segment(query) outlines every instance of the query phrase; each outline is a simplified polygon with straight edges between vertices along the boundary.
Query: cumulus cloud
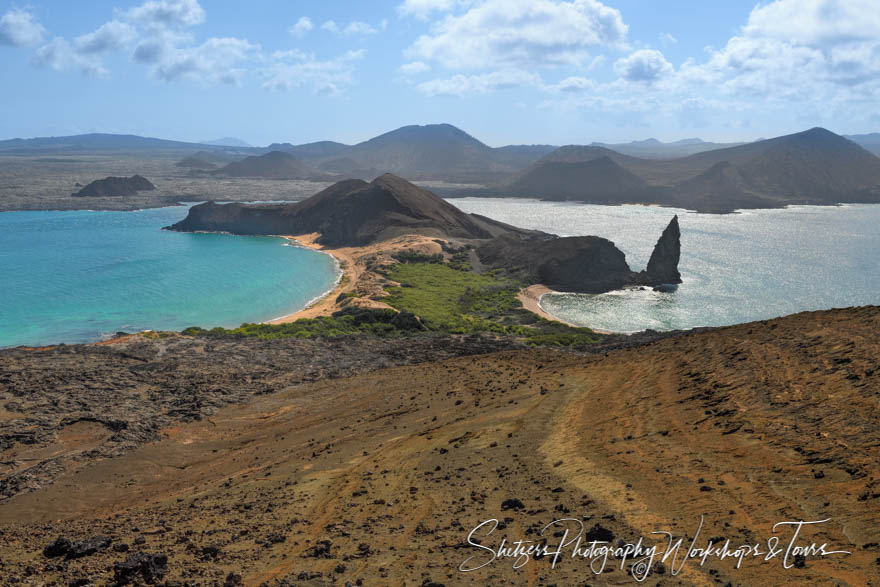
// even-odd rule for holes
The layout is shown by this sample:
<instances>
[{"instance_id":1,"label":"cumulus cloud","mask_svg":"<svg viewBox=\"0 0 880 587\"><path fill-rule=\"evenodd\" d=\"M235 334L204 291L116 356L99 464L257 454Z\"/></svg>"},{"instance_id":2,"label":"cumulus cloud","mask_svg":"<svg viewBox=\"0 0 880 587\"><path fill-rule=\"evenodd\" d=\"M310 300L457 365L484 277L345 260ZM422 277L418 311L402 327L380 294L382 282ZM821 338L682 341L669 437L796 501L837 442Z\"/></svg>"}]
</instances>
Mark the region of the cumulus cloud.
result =
<instances>
[{"instance_id":1,"label":"cumulus cloud","mask_svg":"<svg viewBox=\"0 0 880 587\"><path fill-rule=\"evenodd\" d=\"M338 95L353 84L354 63L364 57L365 50L349 51L333 59L325 60L297 51L276 52L272 55L274 60L263 72L266 79L263 84L265 89L283 91L305 86L311 87L314 92L319 94Z\"/></svg>"},{"instance_id":2,"label":"cumulus cloud","mask_svg":"<svg viewBox=\"0 0 880 587\"><path fill-rule=\"evenodd\" d=\"M190 27L200 24L205 21L205 12L197 0L150 0L125 12L127 20L135 22L142 26L153 29L178 29Z\"/></svg>"},{"instance_id":3,"label":"cumulus cloud","mask_svg":"<svg viewBox=\"0 0 880 587\"><path fill-rule=\"evenodd\" d=\"M484 94L503 89L513 88L521 86L542 85L541 78L537 74L514 70L508 70L476 75L466 75L458 74L446 79L435 79L418 84L416 88L421 92L429 96L452 96L459 97Z\"/></svg>"},{"instance_id":4,"label":"cumulus cloud","mask_svg":"<svg viewBox=\"0 0 880 587\"><path fill-rule=\"evenodd\" d=\"M726 93L760 95L770 98L790 99L825 95L826 99L838 101L876 99L880 96L880 14L874 0L777 0L754 8L740 34L731 38L721 49L712 52L707 62L690 68L720 86Z\"/></svg>"},{"instance_id":5,"label":"cumulus cloud","mask_svg":"<svg viewBox=\"0 0 880 587\"><path fill-rule=\"evenodd\" d=\"M53 40L37 49L32 63L40 67L47 67L57 71L64 71L74 69L79 70L86 75L93 76L106 75L107 71L98 60L90 56L79 53L68 41L61 37L55 37Z\"/></svg>"},{"instance_id":6,"label":"cumulus cloud","mask_svg":"<svg viewBox=\"0 0 880 587\"><path fill-rule=\"evenodd\" d=\"M314 28L314 24L310 18L305 16L299 18L295 24L288 29L289 33L295 37L301 37Z\"/></svg>"},{"instance_id":7,"label":"cumulus cloud","mask_svg":"<svg viewBox=\"0 0 880 587\"><path fill-rule=\"evenodd\" d=\"M880 26L880 11L875 0L778 0L764 5L758 5L751 13L747 23L743 28L743 34L748 37L759 37L810 46L834 45L854 41L878 41Z\"/></svg>"},{"instance_id":8,"label":"cumulus cloud","mask_svg":"<svg viewBox=\"0 0 880 587\"><path fill-rule=\"evenodd\" d=\"M413 16L423 20L428 18L437 12L448 12L456 6L466 4L464 0L405 0L397 8L398 12L404 16Z\"/></svg>"},{"instance_id":9,"label":"cumulus cloud","mask_svg":"<svg viewBox=\"0 0 880 587\"><path fill-rule=\"evenodd\" d=\"M623 46L628 29L618 10L606 6L597 0L485 0L460 15L450 15L434 24L430 33L420 37L405 51L408 57L425 61L435 61L449 68L468 69L492 68L499 69L581 64L588 56L589 49L601 45Z\"/></svg>"},{"instance_id":10,"label":"cumulus cloud","mask_svg":"<svg viewBox=\"0 0 880 587\"><path fill-rule=\"evenodd\" d=\"M663 77L672 73L674 69L660 51L648 49L642 49L616 61L614 65L614 71L624 79L635 82L652 83Z\"/></svg>"},{"instance_id":11,"label":"cumulus cloud","mask_svg":"<svg viewBox=\"0 0 880 587\"><path fill-rule=\"evenodd\" d=\"M136 31L131 25L117 20L111 20L92 32L75 38L74 45L79 52L88 54L93 53L102 53L117 50L126 46L136 38Z\"/></svg>"},{"instance_id":12,"label":"cumulus cloud","mask_svg":"<svg viewBox=\"0 0 880 587\"><path fill-rule=\"evenodd\" d=\"M221 83L228 84L238 84L245 70L238 66L250 60L260 47L242 39L227 37L225 38L210 38L201 44L193 47L164 47L160 53L161 57L152 68L152 76L165 81L173 81L183 79L205 84Z\"/></svg>"},{"instance_id":13,"label":"cumulus cloud","mask_svg":"<svg viewBox=\"0 0 880 587\"><path fill-rule=\"evenodd\" d=\"M44 27L38 22L33 14L29 10L17 8L13 8L5 13L0 19L0 44L16 46L27 46L36 44L42 41L45 31Z\"/></svg>"},{"instance_id":14,"label":"cumulus cloud","mask_svg":"<svg viewBox=\"0 0 880 587\"><path fill-rule=\"evenodd\" d=\"M633 115L633 119L650 114L652 122L664 118L671 124L701 126L717 119L716 113L722 112L730 125L750 125L751 121L788 119L793 125L816 124L845 112L852 113L851 120L871 125L871 116L880 100L880 17L875 0L776 0L757 5L736 34L723 42L720 47L707 49L706 57L688 59L674 67L659 51L643 48L619 59L612 66L619 79L577 91L557 92L543 103L543 107ZM562 82L544 88L562 90ZM639 84L639 92L633 92L633 84Z\"/></svg>"}]
</instances>

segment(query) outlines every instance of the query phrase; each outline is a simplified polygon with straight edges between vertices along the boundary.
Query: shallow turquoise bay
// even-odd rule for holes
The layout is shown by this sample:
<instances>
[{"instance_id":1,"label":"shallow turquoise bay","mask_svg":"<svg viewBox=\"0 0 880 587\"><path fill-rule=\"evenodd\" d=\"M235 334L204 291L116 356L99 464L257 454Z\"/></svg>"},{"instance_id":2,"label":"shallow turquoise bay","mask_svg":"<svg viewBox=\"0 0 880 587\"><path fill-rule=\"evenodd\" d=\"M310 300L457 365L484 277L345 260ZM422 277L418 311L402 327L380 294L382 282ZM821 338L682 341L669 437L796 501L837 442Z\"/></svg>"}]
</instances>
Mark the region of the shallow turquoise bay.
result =
<instances>
[{"instance_id":1,"label":"shallow turquoise bay","mask_svg":"<svg viewBox=\"0 0 880 587\"><path fill-rule=\"evenodd\" d=\"M160 230L186 216L186 205L133 212L103 212L81 211L0 213L0 273L4 277L0 289L0 347L94 341L119 331L158 330L179 330L192 325L234 327L242 323L267 320L297 311L333 286L339 270L329 255L286 244L282 238L178 233Z\"/></svg>"}]
</instances>

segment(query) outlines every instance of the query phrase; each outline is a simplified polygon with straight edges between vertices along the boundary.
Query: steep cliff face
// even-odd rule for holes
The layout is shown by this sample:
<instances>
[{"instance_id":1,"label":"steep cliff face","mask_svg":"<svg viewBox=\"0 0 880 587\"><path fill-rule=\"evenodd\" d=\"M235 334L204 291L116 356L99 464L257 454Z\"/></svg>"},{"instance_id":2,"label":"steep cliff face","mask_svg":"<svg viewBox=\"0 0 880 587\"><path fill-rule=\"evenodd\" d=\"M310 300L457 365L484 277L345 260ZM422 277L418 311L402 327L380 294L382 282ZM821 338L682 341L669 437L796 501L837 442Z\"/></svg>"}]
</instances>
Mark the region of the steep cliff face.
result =
<instances>
[{"instance_id":1,"label":"steep cliff face","mask_svg":"<svg viewBox=\"0 0 880 587\"><path fill-rule=\"evenodd\" d=\"M672 284L678 284L682 282L678 267L680 256L680 231L677 214L670 222L657 242L650 258L646 269L642 274L646 281L645 285Z\"/></svg>"},{"instance_id":2,"label":"steep cliff face","mask_svg":"<svg viewBox=\"0 0 880 587\"><path fill-rule=\"evenodd\" d=\"M585 236L544 239L522 239L509 235L502 235L478 247L476 251L482 263L494 268L502 268L529 283L540 283L557 290L590 293L599 293L620 288L632 281L632 273L625 259L625 255L609 240L594 236Z\"/></svg>"}]
</instances>

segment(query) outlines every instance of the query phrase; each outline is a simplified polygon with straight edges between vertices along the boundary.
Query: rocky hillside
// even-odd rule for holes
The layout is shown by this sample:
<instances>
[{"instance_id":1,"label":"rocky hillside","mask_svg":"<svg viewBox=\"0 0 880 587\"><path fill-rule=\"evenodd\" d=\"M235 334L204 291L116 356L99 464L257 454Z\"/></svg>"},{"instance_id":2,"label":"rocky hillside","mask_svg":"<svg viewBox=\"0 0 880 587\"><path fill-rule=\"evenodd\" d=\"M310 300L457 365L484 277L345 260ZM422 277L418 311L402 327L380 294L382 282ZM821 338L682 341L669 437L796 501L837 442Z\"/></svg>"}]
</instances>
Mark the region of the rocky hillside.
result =
<instances>
[{"instance_id":1,"label":"rocky hillside","mask_svg":"<svg viewBox=\"0 0 880 587\"><path fill-rule=\"evenodd\" d=\"M679 333L617 350L602 343L578 352L510 347L496 337L339 338L314 341L139 335L103 344L0 351L0 409L3 494L0 503L3 584L112 585L153 583L220 585L550 585L871 585L880 582L877 536L880 518L878 399L880 308L868 307L817 312L699 332ZM632 559L611 558L598 577L569 545L554 567L550 557L531 558L518 570L509 557L462 574L461 564L489 562L487 552L468 544L468 533L488 519L499 523L474 534L482 544L497 548L503 540L540 540L541 528L564 517L577 521L544 533L550 547L580 531L584 541L637 543L666 550L665 530L688 546L761 544L776 536L784 551L793 529L773 527L783 521L829 520L801 530L796 545L823 544L852 554L758 557L694 560L645 565L651 572L643 584L632 579Z\"/></svg>"}]
</instances>

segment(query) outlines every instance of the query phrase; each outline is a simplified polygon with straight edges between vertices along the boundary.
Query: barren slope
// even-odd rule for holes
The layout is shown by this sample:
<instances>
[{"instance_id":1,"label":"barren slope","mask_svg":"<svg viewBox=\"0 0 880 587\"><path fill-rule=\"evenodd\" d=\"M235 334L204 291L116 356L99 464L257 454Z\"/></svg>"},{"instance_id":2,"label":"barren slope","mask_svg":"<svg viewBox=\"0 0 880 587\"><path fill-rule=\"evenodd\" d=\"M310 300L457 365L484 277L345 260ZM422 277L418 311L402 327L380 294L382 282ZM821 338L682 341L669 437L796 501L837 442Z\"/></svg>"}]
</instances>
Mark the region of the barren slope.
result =
<instances>
[{"instance_id":1,"label":"barren slope","mask_svg":"<svg viewBox=\"0 0 880 587\"><path fill-rule=\"evenodd\" d=\"M381 369L357 377L282 384L273 370L273 392L219 411L202 421L166 426L159 440L118 458L88 463L60 477L54 485L18 496L0 505L1 555L3 575L41 582L89 577L101 583L112 576L109 566L127 556L111 549L59 564L39 552L60 533L75 539L102 533L135 550L169 555L167 579L221 585L230 573L241 575L245 584L343 584L361 579L365 585L478 584L635 584L618 567L593 578L585 561L565 558L552 570L546 557L513 570L512 560L498 561L464 577L456 567L481 551L463 544L471 527L495 517L507 525L483 542L497 547L503 534L510 540L534 539L542 526L560 517L578 518L604 538L632 540L658 530L693 536L703 514L702 538L726 537L736 544L768 540L775 522L832 519L817 530L802 531L803 538L854 554L806 559L804 565L784 570L780 561L708 562L702 569L692 560L676 578L654 573L645 584L876 584L880 511L876 464L880 455L880 430L877 426L880 367L880 307L812 313L668 338L641 347L596 354L522 350ZM273 365L276 351L261 346L261 364ZM266 383L265 367L253 372L252 386ZM52 372L48 357L30 366Z\"/></svg>"}]
</instances>

